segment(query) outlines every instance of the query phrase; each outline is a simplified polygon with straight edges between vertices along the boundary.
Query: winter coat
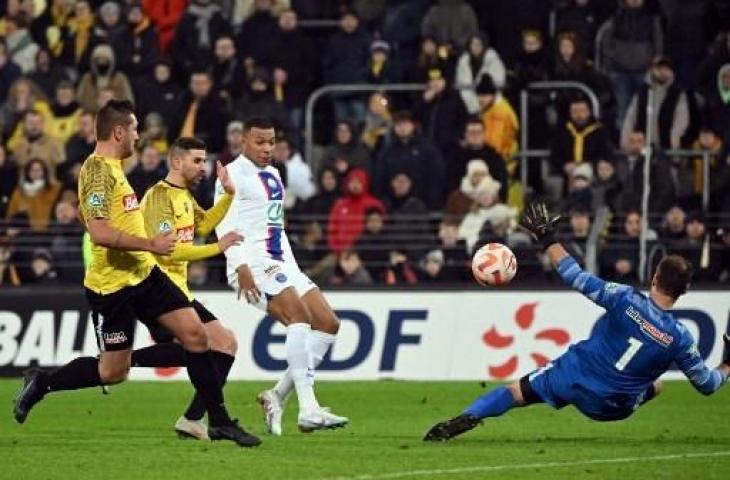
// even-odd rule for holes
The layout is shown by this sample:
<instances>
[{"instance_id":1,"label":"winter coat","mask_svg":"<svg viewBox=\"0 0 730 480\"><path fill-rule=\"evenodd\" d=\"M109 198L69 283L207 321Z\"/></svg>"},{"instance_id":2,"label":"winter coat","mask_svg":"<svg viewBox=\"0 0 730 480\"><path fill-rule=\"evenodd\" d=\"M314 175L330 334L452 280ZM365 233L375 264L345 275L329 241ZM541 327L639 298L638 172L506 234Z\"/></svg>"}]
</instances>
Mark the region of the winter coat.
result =
<instances>
[{"instance_id":1,"label":"winter coat","mask_svg":"<svg viewBox=\"0 0 730 480\"><path fill-rule=\"evenodd\" d=\"M272 69L279 68L287 72L287 80L283 87L284 102L289 108L296 107L303 107L313 87L318 75L317 68L319 64L318 51L310 38L302 30L298 29L291 32L285 32L278 29L271 41L271 56L267 61Z\"/></svg>"},{"instance_id":2,"label":"winter coat","mask_svg":"<svg viewBox=\"0 0 730 480\"><path fill-rule=\"evenodd\" d=\"M134 96L130 84L126 75L116 69L116 58L113 50L107 45L99 45L92 51L90 62L90 71L85 73L82 77L77 90L77 99L82 109L94 112L97 110L97 98L99 90L105 87L111 88L114 92L115 98L134 101ZM98 70L98 62L102 59L106 59L109 63L109 69L104 75Z\"/></svg>"},{"instance_id":3,"label":"winter coat","mask_svg":"<svg viewBox=\"0 0 730 480\"><path fill-rule=\"evenodd\" d=\"M124 32L119 52L119 61L120 69L131 77L140 77L152 73L153 68L160 56L160 41L156 30L149 18L145 17L138 25L130 25L127 31Z\"/></svg>"},{"instance_id":4,"label":"winter coat","mask_svg":"<svg viewBox=\"0 0 730 480\"><path fill-rule=\"evenodd\" d=\"M480 69L476 72L472 72L471 58L470 54L466 52L462 54L458 61L456 69L455 84L458 86L464 86L477 85L483 76L489 75L498 89L503 89L506 81L506 69L495 49L490 48L484 51ZM479 112L480 108L477 98L476 92L472 89L461 89L459 92L469 114L475 114Z\"/></svg>"},{"instance_id":5,"label":"winter coat","mask_svg":"<svg viewBox=\"0 0 730 480\"><path fill-rule=\"evenodd\" d=\"M213 62L213 49L216 41L220 36L230 33L231 28L224 18L218 6L212 3L205 7L193 9L198 5L192 3L180 20L177 26L171 46L171 55L176 66L181 72L189 73L194 70L208 67ZM198 10L205 12L211 16L206 23L203 16L196 14ZM207 30L201 29L199 22L208 26Z\"/></svg>"},{"instance_id":6,"label":"winter coat","mask_svg":"<svg viewBox=\"0 0 730 480\"><path fill-rule=\"evenodd\" d=\"M420 122L424 136L432 141L442 155L446 155L456 144L463 133L468 116L466 108L458 93L447 86L445 90L430 101L421 100L414 106L414 115Z\"/></svg>"},{"instance_id":7,"label":"winter coat","mask_svg":"<svg viewBox=\"0 0 730 480\"><path fill-rule=\"evenodd\" d=\"M143 8L146 15L149 16L155 25L159 34L160 49L163 53L168 51L168 48L174 37L176 28L187 7L188 0L142 0Z\"/></svg>"},{"instance_id":8,"label":"winter coat","mask_svg":"<svg viewBox=\"0 0 730 480\"><path fill-rule=\"evenodd\" d=\"M655 56L662 54L663 50L663 36L660 18L645 9L631 9L621 6L616 13L601 26L597 35L598 43L598 55L600 59L600 66L603 71L622 73L642 73L646 71Z\"/></svg>"},{"instance_id":9,"label":"winter coat","mask_svg":"<svg viewBox=\"0 0 730 480\"><path fill-rule=\"evenodd\" d=\"M328 84L351 83L362 83L365 79L369 56L370 38L364 29L360 28L350 35L339 29L328 38L324 51L323 66L323 81Z\"/></svg>"},{"instance_id":10,"label":"winter coat","mask_svg":"<svg viewBox=\"0 0 730 480\"><path fill-rule=\"evenodd\" d=\"M564 128L558 130L554 136L550 157L552 174L563 175L563 166L567 163L574 162L578 163L585 162L595 163L599 158L608 158L612 155L613 150L607 129L599 122L592 120L585 126L579 129L572 121L566 122Z\"/></svg>"},{"instance_id":11,"label":"winter coat","mask_svg":"<svg viewBox=\"0 0 730 480\"><path fill-rule=\"evenodd\" d=\"M279 31L276 18L269 11L257 11L242 23L240 31L237 36L237 54L241 59L252 58L256 65L268 65L273 51L271 40L273 40Z\"/></svg>"},{"instance_id":12,"label":"winter coat","mask_svg":"<svg viewBox=\"0 0 730 480\"><path fill-rule=\"evenodd\" d=\"M421 31L422 37L433 36L439 44L450 43L461 49L465 47L469 38L478 33L477 18L472 8L463 0L438 0L428 11L421 24Z\"/></svg>"},{"instance_id":13,"label":"winter coat","mask_svg":"<svg viewBox=\"0 0 730 480\"><path fill-rule=\"evenodd\" d=\"M195 136L206 142L208 151L212 153L218 153L225 145L226 128L230 119L230 113L226 102L217 94L213 91L206 97L199 101L195 119ZM177 113L170 119L171 123L168 132L168 139L171 143L179 134L183 126L185 118L193 100L192 93L186 92L179 98Z\"/></svg>"}]
</instances>

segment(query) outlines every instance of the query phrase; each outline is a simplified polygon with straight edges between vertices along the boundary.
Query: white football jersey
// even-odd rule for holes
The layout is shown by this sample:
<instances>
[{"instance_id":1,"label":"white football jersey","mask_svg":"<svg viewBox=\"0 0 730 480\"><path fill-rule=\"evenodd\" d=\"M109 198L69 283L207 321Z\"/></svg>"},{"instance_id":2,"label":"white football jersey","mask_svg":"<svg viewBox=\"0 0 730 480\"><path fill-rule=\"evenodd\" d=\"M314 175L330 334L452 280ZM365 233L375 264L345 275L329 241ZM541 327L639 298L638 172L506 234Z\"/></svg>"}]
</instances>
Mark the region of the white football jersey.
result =
<instances>
[{"instance_id":1,"label":"white football jersey","mask_svg":"<svg viewBox=\"0 0 730 480\"><path fill-rule=\"evenodd\" d=\"M232 204L224 218L216 228L216 232L219 238L230 231L236 231L245 237L240 245L230 247L225 253L227 260L227 276L232 277L239 265L252 263L263 257L297 265L284 229L284 204L285 190L277 169L271 166L261 168L241 154L235 160L226 166L229 176L235 185L236 190ZM215 192L216 202L223 192L222 184L217 180Z\"/></svg>"}]
</instances>

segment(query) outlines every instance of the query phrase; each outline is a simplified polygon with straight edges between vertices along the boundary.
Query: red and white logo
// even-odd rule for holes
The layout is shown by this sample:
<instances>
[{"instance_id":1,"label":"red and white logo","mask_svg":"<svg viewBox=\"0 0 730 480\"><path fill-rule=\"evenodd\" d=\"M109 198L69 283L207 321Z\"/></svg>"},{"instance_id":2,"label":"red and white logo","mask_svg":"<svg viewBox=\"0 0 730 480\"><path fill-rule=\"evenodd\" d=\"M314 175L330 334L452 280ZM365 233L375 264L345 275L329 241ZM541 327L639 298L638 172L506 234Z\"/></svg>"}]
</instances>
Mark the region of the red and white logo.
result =
<instances>
[{"instance_id":1,"label":"red and white logo","mask_svg":"<svg viewBox=\"0 0 730 480\"><path fill-rule=\"evenodd\" d=\"M138 210L139 206L136 194L133 193L123 196L123 203L124 211L127 212Z\"/></svg>"},{"instance_id":2,"label":"red and white logo","mask_svg":"<svg viewBox=\"0 0 730 480\"><path fill-rule=\"evenodd\" d=\"M194 238L194 226L186 226L188 227L177 228L177 237L178 241L183 242L192 242Z\"/></svg>"},{"instance_id":3,"label":"red and white logo","mask_svg":"<svg viewBox=\"0 0 730 480\"><path fill-rule=\"evenodd\" d=\"M548 341L557 346L563 346L569 343L570 335L567 330L560 328L548 328L534 332L533 325L537 303L528 303L520 306L515 313L514 320L518 328L516 332L520 335L532 335L532 341ZM535 368L541 367L548 363L551 359L541 352L531 352L517 351L503 363L495 365L489 365L487 368L489 376L494 379L504 379L512 377L520 367L520 361L534 363ZM494 325L482 335L482 340L489 348L500 349L515 348L515 335L501 335Z\"/></svg>"}]
</instances>

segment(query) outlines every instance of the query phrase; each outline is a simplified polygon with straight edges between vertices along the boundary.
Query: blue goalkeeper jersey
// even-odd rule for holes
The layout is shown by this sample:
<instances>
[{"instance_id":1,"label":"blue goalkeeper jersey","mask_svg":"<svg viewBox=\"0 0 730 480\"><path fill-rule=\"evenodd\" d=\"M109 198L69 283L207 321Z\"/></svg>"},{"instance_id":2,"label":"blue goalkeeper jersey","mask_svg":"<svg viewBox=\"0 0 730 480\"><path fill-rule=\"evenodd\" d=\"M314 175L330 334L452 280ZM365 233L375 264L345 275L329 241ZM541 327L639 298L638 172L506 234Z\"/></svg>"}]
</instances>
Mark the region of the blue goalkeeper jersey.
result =
<instances>
[{"instance_id":1,"label":"blue goalkeeper jersey","mask_svg":"<svg viewBox=\"0 0 730 480\"><path fill-rule=\"evenodd\" d=\"M572 346L562 358L570 367L572 376L575 382L599 395L608 397L617 393L638 396L644 391L675 362L698 390L705 394L710 394L719 388L726 379L716 370L709 369L701 358L694 339L687 329L668 311L662 309L649 297L629 286L605 281L583 270L573 258L568 256L558 264L557 270L563 280L595 303L606 309L606 313L600 317L590 337Z\"/></svg>"}]
</instances>

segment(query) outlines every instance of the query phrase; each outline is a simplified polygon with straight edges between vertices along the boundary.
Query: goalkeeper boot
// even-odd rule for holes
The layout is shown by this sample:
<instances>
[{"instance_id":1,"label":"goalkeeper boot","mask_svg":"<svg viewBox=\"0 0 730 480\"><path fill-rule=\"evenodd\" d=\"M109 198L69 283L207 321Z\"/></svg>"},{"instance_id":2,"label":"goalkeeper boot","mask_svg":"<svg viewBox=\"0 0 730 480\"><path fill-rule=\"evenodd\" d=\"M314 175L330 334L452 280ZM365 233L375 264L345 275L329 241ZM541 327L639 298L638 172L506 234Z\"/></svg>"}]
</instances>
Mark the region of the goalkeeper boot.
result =
<instances>
[{"instance_id":1,"label":"goalkeeper boot","mask_svg":"<svg viewBox=\"0 0 730 480\"><path fill-rule=\"evenodd\" d=\"M45 374L39 369L35 368L24 371L24 381L22 389L15 398L13 413L16 421L22 424L26 419L31 409L40 401L44 398L45 392L40 381L40 377Z\"/></svg>"},{"instance_id":2,"label":"goalkeeper boot","mask_svg":"<svg viewBox=\"0 0 730 480\"><path fill-rule=\"evenodd\" d=\"M480 419L472 415L467 414L463 414L444 422L438 423L430 429L424 438L424 441L446 441L452 438L472 429L482 422Z\"/></svg>"}]
</instances>

